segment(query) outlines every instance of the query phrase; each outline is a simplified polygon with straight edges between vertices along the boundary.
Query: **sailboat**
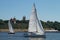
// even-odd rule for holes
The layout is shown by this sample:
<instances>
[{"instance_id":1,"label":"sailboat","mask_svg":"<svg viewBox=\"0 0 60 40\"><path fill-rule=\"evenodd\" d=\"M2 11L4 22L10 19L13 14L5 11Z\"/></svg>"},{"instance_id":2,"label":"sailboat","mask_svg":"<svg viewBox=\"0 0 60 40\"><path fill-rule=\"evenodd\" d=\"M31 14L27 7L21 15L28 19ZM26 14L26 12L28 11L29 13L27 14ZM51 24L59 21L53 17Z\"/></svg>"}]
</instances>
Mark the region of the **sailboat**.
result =
<instances>
[{"instance_id":1,"label":"sailboat","mask_svg":"<svg viewBox=\"0 0 60 40\"><path fill-rule=\"evenodd\" d=\"M41 23L42 22L38 20L36 8L34 3L33 5L32 12L30 17L28 30L28 36L26 33L26 37L45 37L45 35L43 27Z\"/></svg>"},{"instance_id":2,"label":"sailboat","mask_svg":"<svg viewBox=\"0 0 60 40\"><path fill-rule=\"evenodd\" d=\"M9 33L7 34L15 34L11 23L10 20L8 21Z\"/></svg>"}]
</instances>

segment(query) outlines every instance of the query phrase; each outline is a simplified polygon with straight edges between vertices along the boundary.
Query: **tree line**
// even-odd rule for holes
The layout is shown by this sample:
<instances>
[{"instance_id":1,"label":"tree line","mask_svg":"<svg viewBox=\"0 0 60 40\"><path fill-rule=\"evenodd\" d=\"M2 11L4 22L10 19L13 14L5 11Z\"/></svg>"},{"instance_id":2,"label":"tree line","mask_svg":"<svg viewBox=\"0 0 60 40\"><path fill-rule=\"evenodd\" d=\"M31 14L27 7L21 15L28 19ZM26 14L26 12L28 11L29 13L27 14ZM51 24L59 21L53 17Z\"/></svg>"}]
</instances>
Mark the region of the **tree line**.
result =
<instances>
[{"instance_id":1,"label":"tree line","mask_svg":"<svg viewBox=\"0 0 60 40\"><path fill-rule=\"evenodd\" d=\"M41 20L40 20L44 29L47 29L45 28L49 29L54 28L52 29L59 30L60 32L60 22L56 21L52 22L54 21L49 21L45 22ZM12 21L11 23L14 29L27 29L29 24L29 20L16 20L16 21L15 25ZM10 20L4 20L0 19L0 29L8 29L8 21Z\"/></svg>"}]
</instances>

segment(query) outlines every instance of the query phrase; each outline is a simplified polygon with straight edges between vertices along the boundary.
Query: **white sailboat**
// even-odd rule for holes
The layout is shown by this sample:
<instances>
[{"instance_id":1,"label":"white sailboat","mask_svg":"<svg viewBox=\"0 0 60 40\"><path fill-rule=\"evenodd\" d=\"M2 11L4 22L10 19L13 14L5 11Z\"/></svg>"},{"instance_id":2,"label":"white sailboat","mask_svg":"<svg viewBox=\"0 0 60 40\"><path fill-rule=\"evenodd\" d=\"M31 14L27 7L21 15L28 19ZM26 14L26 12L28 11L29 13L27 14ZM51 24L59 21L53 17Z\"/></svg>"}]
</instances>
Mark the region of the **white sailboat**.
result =
<instances>
[{"instance_id":1,"label":"white sailboat","mask_svg":"<svg viewBox=\"0 0 60 40\"><path fill-rule=\"evenodd\" d=\"M40 37L44 36L44 30L41 23L38 19L36 9L35 4L33 4L32 12L30 17L28 30L29 34L28 32L28 36L35 36L33 37L38 36L42 36Z\"/></svg>"},{"instance_id":2,"label":"white sailboat","mask_svg":"<svg viewBox=\"0 0 60 40\"><path fill-rule=\"evenodd\" d=\"M14 34L14 31L11 23L9 19L8 24L9 30L9 34Z\"/></svg>"}]
</instances>

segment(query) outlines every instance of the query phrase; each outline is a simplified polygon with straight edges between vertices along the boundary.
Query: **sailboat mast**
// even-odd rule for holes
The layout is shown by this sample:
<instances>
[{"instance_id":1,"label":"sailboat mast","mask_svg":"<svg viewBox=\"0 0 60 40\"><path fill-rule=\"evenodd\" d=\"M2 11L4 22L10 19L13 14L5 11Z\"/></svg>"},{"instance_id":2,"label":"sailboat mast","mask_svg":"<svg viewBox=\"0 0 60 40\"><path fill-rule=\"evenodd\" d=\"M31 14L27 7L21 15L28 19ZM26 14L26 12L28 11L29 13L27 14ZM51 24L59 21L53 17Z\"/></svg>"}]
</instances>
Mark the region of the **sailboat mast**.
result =
<instances>
[{"instance_id":1,"label":"sailboat mast","mask_svg":"<svg viewBox=\"0 0 60 40\"><path fill-rule=\"evenodd\" d=\"M14 33L12 25L9 19L8 23L9 31L12 33Z\"/></svg>"},{"instance_id":2,"label":"sailboat mast","mask_svg":"<svg viewBox=\"0 0 60 40\"><path fill-rule=\"evenodd\" d=\"M33 7L33 11L35 15L36 23L36 32L38 32L37 23L37 18L38 20L37 13L36 7L34 2Z\"/></svg>"},{"instance_id":3,"label":"sailboat mast","mask_svg":"<svg viewBox=\"0 0 60 40\"><path fill-rule=\"evenodd\" d=\"M29 22L29 25L28 32L33 32L37 34L42 35L44 34L43 28L41 23L39 22L36 9L35 4L33 4L32 11Z\"/></svg>"}]
</instances>

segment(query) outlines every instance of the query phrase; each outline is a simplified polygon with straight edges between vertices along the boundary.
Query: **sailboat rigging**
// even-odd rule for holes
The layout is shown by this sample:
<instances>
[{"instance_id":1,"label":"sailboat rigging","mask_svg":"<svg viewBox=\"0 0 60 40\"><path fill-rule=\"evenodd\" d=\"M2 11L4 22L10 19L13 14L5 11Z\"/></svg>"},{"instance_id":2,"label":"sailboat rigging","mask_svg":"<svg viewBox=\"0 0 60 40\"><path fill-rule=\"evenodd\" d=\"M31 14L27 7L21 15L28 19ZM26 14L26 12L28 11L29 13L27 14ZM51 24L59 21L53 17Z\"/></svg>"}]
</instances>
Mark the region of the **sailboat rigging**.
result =
<instances>
[{"instance_id":1,"label":"sailboat rigging","mask_svg":"<svg viewBox=\"0 0 60 40\"><path fill-rule=\"evenodd\" d=\"M8 22L9 34L14 34L14 31L11 23L10 20Z\"/></svg>"},{"instance_id":2,"label":"sailboat rigging","mask_svg":"<svg viewBox=\"0 0 60 40\"><path fill-rule=\"evenodd\" d=\"M43 27L41 23L42 22L38 20L36 8L34 3L33 6L32 11L29 22L28 32L29 32L27 36L36 37L44 37L44 31Z\"/></svg>"}]
</instances>

